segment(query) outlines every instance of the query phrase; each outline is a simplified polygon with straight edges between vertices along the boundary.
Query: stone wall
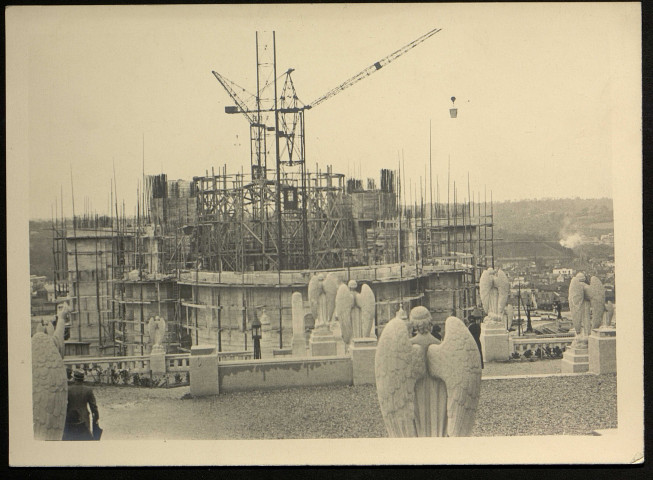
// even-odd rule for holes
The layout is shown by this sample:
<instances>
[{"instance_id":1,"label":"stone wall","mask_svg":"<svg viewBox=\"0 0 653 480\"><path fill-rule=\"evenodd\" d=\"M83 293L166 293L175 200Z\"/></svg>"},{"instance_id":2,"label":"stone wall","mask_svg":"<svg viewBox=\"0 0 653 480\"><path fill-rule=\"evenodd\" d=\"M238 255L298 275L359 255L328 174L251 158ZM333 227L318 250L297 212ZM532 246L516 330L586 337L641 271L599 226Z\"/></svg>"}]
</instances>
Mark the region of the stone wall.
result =
<instances>
[{"instance_id":1,"label":"stone wall","mask_svg":"<svg viewBox=\"0 0 653 480\"><path fill-rule=\"evenodd\" d=\"M218 372L221 393L229 393L238 391L265 390L294 387L301 387L323 385L353 385L353 371L351 357L322 357L318 359L290 359L280 358L273 361L267 360L256 360L244 362L220 362Z\"/></svg>"}]
</instances>

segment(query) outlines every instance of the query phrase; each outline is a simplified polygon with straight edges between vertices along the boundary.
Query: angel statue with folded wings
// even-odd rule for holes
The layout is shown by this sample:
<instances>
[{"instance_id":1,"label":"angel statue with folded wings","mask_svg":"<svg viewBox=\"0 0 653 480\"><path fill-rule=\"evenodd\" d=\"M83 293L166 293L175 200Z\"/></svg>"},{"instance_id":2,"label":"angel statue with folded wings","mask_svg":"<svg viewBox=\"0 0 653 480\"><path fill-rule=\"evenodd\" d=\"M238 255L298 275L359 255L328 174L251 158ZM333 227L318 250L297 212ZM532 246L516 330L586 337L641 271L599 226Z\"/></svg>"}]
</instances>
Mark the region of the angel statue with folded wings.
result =
<instances>
[{"instance_id":1,"label":"angel statue with folded wings","mask_svg":"<svg viewBox=\"0 0 653 480\"><path fill-rule=\"evenodd\" d=\"M500 269L495 271L493 268L489 268L482 273L479 282L479 289L483 307L487 314L484 321L494 323L504 323L504 312L510 291L510 286L509 281L505 273Z\"/></svg>"},{"instance_id":2,"label":"angel statue with folded wings","mask_svg":"<svg viewBox=\"0 0 653 480\"><path fill-rule=\"evenodd\" d=\"M335 303L335 317L340 324L343 341L347 347L353 338L367 338L373 336L372 330L374 325L375 305L375 297L373 292L367 284L362 285L360 293L356 291L358 283L354 280L350 280L347 285L341 284L337 291Z\"/></svg>"},{"instance_id":3,"label":"angel statue with folded wings","mask_svg":"<svg viewBox=\"0 0 653 480\"><path fill-rule=\"evenodd\" d=\"M335 306L335 301L338 287L341 282L335 274L332 272L325 276L323 272L313 276L310 280L308 286L308 293L310 308L312 314L315 321L314 330L324 330L328 328L331 321Z\"/></svg>"},{"instance_id":4,"label":"angel statue with folded wings","mask_svg":"<svg viewBox=\"0 0 653 480\"><path fill-rule=\"evenodd\" d=\"M574 328L576 332L576 336L573 343L586 345L588 336L593 328L597 328L601 326L605 309L605 289L598 277L592 276L588 285L584 274L580 272L571 280L569 288L568 299Z\"/></svg>"},{"instance_id":5,"label":"angel statue with folded wings","mask_svg":"<svg viewBox=\"0 0 653 480\"><path fill-rule=\"evenodd\" d=\"M446 319L444 339L442 343L430 334L431 314L424 306L412 308L409 320L418 333L411 339L405 323L398 315L385 325L379 340L375 360L375 371L378 401L389 437L469 436L473 427L480 393L481 379L481 361L474 338L461 320L453 316Z\"/></svg>"}]
</instances>

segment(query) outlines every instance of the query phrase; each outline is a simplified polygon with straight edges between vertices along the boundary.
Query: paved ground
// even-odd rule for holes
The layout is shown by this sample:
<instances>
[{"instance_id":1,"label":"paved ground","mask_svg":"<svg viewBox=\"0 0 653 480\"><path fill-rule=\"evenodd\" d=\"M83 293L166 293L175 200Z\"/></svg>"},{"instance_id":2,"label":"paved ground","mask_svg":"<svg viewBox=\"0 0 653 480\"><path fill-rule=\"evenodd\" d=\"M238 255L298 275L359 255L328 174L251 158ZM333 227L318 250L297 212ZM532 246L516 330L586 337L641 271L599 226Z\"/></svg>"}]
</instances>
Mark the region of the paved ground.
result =
<instances>
[{"instance_id":1,"label":"paved ground","mask_svg":"<svg viewBox=\"0 0 653 480\"><path fill-rule=\"evenodd\" d=\"M386 435L373 386L351 387L323 387L240 393L202 398L190 398L188 387L158 389L106 386L94 388L101 413L100 425L104 428L103 440L136 439L227 439L264 438L363 438L382 437ZM589 434L595 429L616 428L616 375L580 375L494 380L483 381L476 423L473 432L474 436ZM496 368L517 372L517 364L504 364ZM532 362L541 364L540 369L549 368L544 362Z\"/></svg>"}]
</instances>

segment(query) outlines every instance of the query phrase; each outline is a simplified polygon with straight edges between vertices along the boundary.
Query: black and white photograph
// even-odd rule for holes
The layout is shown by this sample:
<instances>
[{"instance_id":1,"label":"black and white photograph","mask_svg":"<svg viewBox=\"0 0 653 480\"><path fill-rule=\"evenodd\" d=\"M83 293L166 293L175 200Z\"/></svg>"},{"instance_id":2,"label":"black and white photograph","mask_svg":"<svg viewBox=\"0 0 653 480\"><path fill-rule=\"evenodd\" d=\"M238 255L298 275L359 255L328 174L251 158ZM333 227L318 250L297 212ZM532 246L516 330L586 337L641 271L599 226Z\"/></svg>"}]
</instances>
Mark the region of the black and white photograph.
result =
<instances>
[{"instance_id":1,"label":"black and white photograph","mask_svg":"<svg viewBox=\"0 0 653 480\"><path fill-rule=\"evenodd\" d=\"M7 268L9 368L9 461L12 466L581 464L644 463L643 387L641 13L638 3L389 4L17 6L6 8Z\"/></svg>"}]
</instances>

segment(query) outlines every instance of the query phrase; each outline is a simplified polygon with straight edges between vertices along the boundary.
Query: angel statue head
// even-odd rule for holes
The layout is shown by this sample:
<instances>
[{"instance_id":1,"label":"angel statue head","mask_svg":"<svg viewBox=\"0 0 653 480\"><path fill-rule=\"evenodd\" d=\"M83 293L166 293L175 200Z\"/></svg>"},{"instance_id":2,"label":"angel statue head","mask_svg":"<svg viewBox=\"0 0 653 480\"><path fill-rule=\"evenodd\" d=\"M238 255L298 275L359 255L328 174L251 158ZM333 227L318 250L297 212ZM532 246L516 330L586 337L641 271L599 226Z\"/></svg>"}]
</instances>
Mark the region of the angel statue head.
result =
<instances>
[{"instance_id":1,"label":"angel statue head","mask_svg":"<svg viewBox=\"0 0 653 480\"><path fill-rule=\"evenodd\" d=\"M431 315L429 311L426 307L422 306L417 306L411 310L410 316L410 320L411 324L416 331L420 334L425 334L430 333L431 329Z\"/></svg>"}]
</instances>

